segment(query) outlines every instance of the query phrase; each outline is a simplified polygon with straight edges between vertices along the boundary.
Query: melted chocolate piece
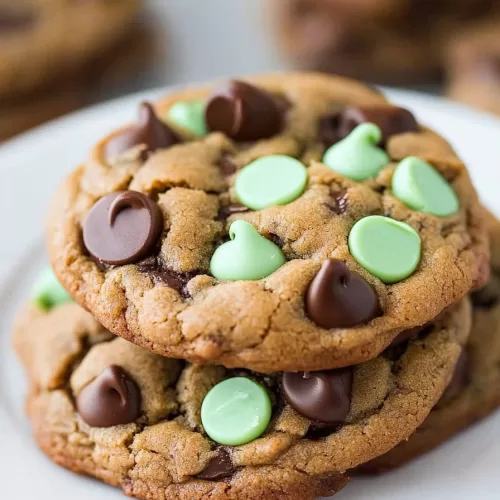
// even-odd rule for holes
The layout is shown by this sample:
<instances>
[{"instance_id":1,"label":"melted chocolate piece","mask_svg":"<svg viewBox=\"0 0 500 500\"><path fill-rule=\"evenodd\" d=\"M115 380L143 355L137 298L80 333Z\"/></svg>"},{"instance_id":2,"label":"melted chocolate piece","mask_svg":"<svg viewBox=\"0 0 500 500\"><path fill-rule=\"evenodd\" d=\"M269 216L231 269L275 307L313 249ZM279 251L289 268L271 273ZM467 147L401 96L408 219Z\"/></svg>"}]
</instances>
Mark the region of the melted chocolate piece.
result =
<instances>
[{"instance_id":1,"label":"melted chocolate piece","mask_svg":"<svg viewBox=\"0 0 500 500\"><path fill-rule=\"evenodd\" d=\"M180 273L167 268L165 265L160 262L158 257L150 257L145 259L137 264L138 270L150 276L154 283L158 284L163 284L177 291L184 298L189 298L190 295L186 288L187 283L193 278L199 274L199 272L188 272Z\"/></svg>"},{"instance_id":2,"label":"melted chocolate piece","mask_svg":"<svg viewBox=\"0 0 500 500\"><path fill-rule=\"evenodd\" d=\"M77 411L85 422L92 427L110 427L134 422L140 416L141 396L138 386L125 372L122 368L116 365L111 365L81 391L76 400Z\"/></svg>"},{"instance_id":3,"label":"melted chocolate piece","mask_svg":"<svg viewBox=\"0 0 500 500\"><path fill-rule=\"evenodd\" d=\"M221 207L218 213L218 219L223 221L227 219L230 215L237 213L244 213L249 211L249 208L243 205L227 205L229 206Z\"/></svg>"},{"instance_id":4,"label":"melted chocolate piece","mask_svg":"<svg viewBox=\"0 0 500 500\"><path fill-rule=\"evenodd\" d=\"M349 135L359 124L368 122L376 124L382 130L382 138L380 144L385 145L391 136L408 132L419 132L419 127L417 121L411 112L403 108L390 105L381 105L377 106L357 107L346 108L343 112L324 117L320 120L319 127L319 137L324 146L328 147Z\"/></svg>"},{"instance_id":5,"label":"melted chocolate piece","mask_svg":"<svg viewBox=\"0 0 500 500\"><path fill-rule=\"evenodd\" d=\"M461 391L466 387L469 382L469 373L470 363L469 356L466 350L464 348L458 360L451 380L438 403L440 405L446 404L453 399L458 396Z\"/></svg>"},{"instance_id":6,"label":"melted chocolate piece","mask_svg":"<svg viewBox=\"0 0 500 500\"><path fill-rule=\"evenodd\" d=\"M140 105L138 120L136 124L125 129L117 135L111 138L106 145L106 155L108 159L115 157L135 146L140 145L144 145L146 155L158 149L167 148L179 142L179 139L171 129L157 117L151 104L145 102Z\"/></svg>"},{"instance_id":7,"label":"melted chocolate piece","mask_svg":"<svg viewBox=\"0 0 500 500\"><path fill-rule=\"evenodd\" d=\"M86 248L93 257L108 264L121 265L136 262L145 256L153 248L161 234L163 227L163 215L158 205L143 193L132 191L118 191L101 198L92 208L88 214L83 225L83 241Z\"/></svg>"},{"instance_id":8,"label":"melted chocolate piece","mask_svg":"<svg viewBox=\"0 0 500 500\"><path fill-rule=\"evenodd\" d=\"M328 208L335 214L338 215L344 214L347 209L348 204L348 200L347 191L343 190L331 193L333 203L327 203Z\"/></svg>"},{"instance_id":9,"label":"melted chocolate piece","mask_svg":"<svg viewBox=\"0 0 500 500\"><path fill-rule=\"evenodd\" d=\"M283 373L282 380L282 391L286 400L298 413L311 420L332 426L343 424L350 410L353 381L353 371L352 367L334 370L311 372Z\"/></svg>"},{"instance_id":10,"label":"melted chocolate piece","mask_svg":"<svg viewBox=\"0 0 500 500\"><path fill-rule=\"evenodd\" d=\"M212 131L220 131L237 141L252 141L267 138L277 134L282 130L284 122L283 116L284 112L283 104L266 91L242 81L232 80L223 88L215 92L210 98L206 105L205 118L208 128Z\"/></svg>"},{"instance_id":11,"label":"melted chocolate piece","mask_svg":"<svg viewBox=\"0 0 500 500\"><path fill-rule=\"evenodd\" d=\"M373 288L358 274L352 271L342 262L336 259L328 259L323 264L320 270L310 284L305 296L305 308L308 315L316 324L323 328L329 329L334 328L347 328L367 322L381 314L377 295Z\"/></svg>"},{"instance_id":12,"label":"melted chocolate piece","mask_svg":"<svg viewBox=\"0 0 500 500\"><path fill-rule=\"evenodd\" d=\"M229 454L227 450L223 448L219 448L218 453L209 463L207 467L200 473L196 477L199 479L210 481L215 481L230 477L234 474L235 470Z\"/></svg>"}]
</instances>

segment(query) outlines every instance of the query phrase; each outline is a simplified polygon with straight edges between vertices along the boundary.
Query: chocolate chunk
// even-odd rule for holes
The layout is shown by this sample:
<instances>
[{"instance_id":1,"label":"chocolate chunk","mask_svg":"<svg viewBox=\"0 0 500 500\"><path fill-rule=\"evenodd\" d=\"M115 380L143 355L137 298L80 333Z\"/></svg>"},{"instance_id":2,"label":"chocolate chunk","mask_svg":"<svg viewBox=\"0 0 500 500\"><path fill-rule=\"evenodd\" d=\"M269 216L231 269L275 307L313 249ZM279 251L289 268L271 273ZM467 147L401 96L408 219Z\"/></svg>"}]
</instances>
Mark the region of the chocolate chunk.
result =
<instances>
[{"instance_id":1,"label":"chocolate chunk","mask_svg":"<svg viewBox=\"0 0 500 500\"><path fill-rule=\"evenodd\" d=\"M141 402L141 396L140 391L136 384L125 372L122 368L116 365L111 365L81 391L76 400L77 411L85 422L92 427L110 427L134 422L140 416Z\"/></svg>"},{"instance_id":2,"label":"chocolate chunk","mask_svg":"<svg viewBox=\"0 0 500 500\"><path fill-rule=\"evenodd\" d=\"M4 35L27 30L33 28L37 21L39 16L38 11L29 9L24 10L6 9L2 9L0 12L0 37Z\"/></svg>"},{"instance_id":3,"label":"chocolate chunk","mask_svg":"<svg viewBox=\"0 0 500 500\"><path fill-rule=\"evenodd\" d=\"M378 105L380 106L355 107L347 108L343 112L324 117L320 120L319 127L319 137L324 146L328 147L349 135L359 124L368 122L376 124L382 130L382 136L381 145L385 145L391 136L408 132L418 132L419 128L417 121L411 112L403 108L390 105Z\"/></svg>"},{"instance_id":4,"label":"chocolate chunk","mask_svg":"<svg viewBox=\"0 0 500 500\"><path fill-rule=\"evenodd\" d=\"M353 370L351 366L343 369L325 371L290 373L283 373L282 382L282 388L283 394L288 403L300 414L313 421L335 426L344 423L350 410L353 380Z\"/></svg>"},{"instance_id":5,"label":"chocolate chunk","mask_svg":"<svg viewBox=\"0 0 500 500\"><path fill-rule=\"evenodd\" d=\"M205 117L208 128L212 131L219 131L238 141L250 141L267 138L279 133L282 129L284 122L283 117L284 109L281 103L266 91L244 82L232 80L223 88L215 92L210 98L206 106Z\"/></svg>"},{"instance_id":6,"label":"chocolate chunk","mask_svg":"<svg viewBox=\"0 0 500 500\"><path fill-rule=\"evenodd\" d=\"M135 146L144 144L146 153L150 153L158 149L167 148L179 142L179 139L171 129L157 117L153 108L149 103L144 102L140 106L138 120L136 124L124 130L109 140L106 146L106 155L108 159L115 157Z\"/></svg>"},{"instance_id":7,"label":"chocolate chunk","mask_svg":"<svg viewBox=\"0 0 500 500\"><path fill-rule=\"evenodd\" d=\"M232 476L235 471L228 451L223 448L219 448L218 453L209 463L207 467L200 473L196 477L199 479L210 481L217 481Z\"/></svg>"},{"instance_id":8,"label":"chocolate chunk","mask_svg":"<svg viewBox=\"0 0 500 500\"><path fill-rule=\"evenodd\" d=\"M347 209L348 202L347 191L342 190L331 193L333 203L328 203L327 205L330 210L337 215L344 214Z\"/></svg>"},{"instance_id":9,"label":"chocolate chunk","mask_svg":"<svg viewBox=\"0 0 500 500\"><path fill-rule=\"evenodd\" d=\"M137 264L138 270L150 276L154 283L159 284L157 283L163 284L177 291L184 298L191 297L186 289L187 283L200 273L196 271L190 272L177 272L167 268L164 264L161 263L158 257L149 257Z\"/></svg>"},{"instance_id":10,"label":"chocolate chunk","mask_svg":"<svg viewBox=\"0 0 500 500\"><path fill-rule=\"evenodd\" d=\"M461 391L466 387L469 381L469 357L467 351L463 350L458 360L451 380L443 394L438 404L445 404L458 396Z\"/></svg>"},{"instance_id":11,"label":"chocolate chunk","mask_svg":"<svg viewBox=\"0 0 500 500\"><path fill-rule=\"evenodd\" d=\"M249 211L248 207L247 207L243 205L227 205L229 206L221 207L218 213L218 219L221 220L225 220L231 215L237 213L244 213Z\"/></svg>"},{"instance_id":12,"label":"chocolate chunk","mask_svg":"<svg viewBox=\"0 0 500 500\"><path fill-rule=\"evenodd\" d=\"M83 225L83 241L89 253L97 259L109 264L118 265L136 262L142 258L153 248L161 234L163 227L163 216L159 206L146 195L135 191L118 191L101 198L92 208L88 214Z\"/></svg>"},{"instance_id":13,"label":"chocolate chunk","mask_svg":"<svg viewBox=\"0 0 500 500\"><path fill-rule=\"evenodd\" d=\"M378 298L373 288L358 274L352 271L342 262L336 259L328 259L323 264L320 270L310 284L305 296L305 308L308 315L317 325L326 329L335 328L346 328L367 322L381 314Z\"/></svg>"}]
</instances>

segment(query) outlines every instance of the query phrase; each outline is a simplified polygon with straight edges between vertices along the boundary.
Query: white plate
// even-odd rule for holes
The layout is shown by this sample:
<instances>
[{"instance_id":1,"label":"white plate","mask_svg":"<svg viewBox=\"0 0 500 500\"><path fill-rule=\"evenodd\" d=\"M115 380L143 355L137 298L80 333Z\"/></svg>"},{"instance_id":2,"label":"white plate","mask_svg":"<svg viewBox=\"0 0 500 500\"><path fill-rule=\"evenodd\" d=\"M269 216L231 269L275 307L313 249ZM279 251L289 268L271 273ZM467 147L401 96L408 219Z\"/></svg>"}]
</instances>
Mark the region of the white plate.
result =
<instances>
[{"instance_id":1,"label":"white plate","mask_svg":"<svg viewBox=\"0 0 500 500\"><path fill-rule=\"evenodd\" d=\"M114 500L123 498L120 492L97 482L75 476L46 460L30 439L30 428L23 414L24 376L8 344L14 314L29 292L30 285L38 271L45 263L42 241L42 226L44 213L50 194L63 176L84 159L93 143L106 132L134 117L137 103L143 98L156 96L158 91L120 99L61 119L0 147L0 433L0 471L2 498L9 500L35 498L39 500ZM500 499L500 476L497 469L500 462L500 412L431 453L400 470L377 479L355 479L336 499L376 500L467 499ZM391 90L388 95L395 101L411 109L423 123L429 124L451 141L468 165L484 202L500 216L500 122L493 118L437 98Z\"/></svg>"}]
</instances>

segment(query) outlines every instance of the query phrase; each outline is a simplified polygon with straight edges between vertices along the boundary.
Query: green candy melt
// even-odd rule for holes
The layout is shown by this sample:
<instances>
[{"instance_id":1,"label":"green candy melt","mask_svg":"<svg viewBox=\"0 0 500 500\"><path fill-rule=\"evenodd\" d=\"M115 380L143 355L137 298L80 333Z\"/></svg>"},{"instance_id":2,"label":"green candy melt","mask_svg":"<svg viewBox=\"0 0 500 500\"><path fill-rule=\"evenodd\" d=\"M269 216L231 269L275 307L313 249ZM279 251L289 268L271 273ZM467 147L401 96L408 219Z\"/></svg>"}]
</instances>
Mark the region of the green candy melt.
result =
<instances>
[{"instance_id":1,"label":"green candy melt","mask_svg":"<svg viewBox=\"0 0 500 500\"><path fill-rule=\"evenodd\" d=\"M350 253L359 264L386 284L392 284L400 281L411 275L419 264L421 256L421 240L419 235L412 227L405 223L381 216L368 216L358 221L353 227L349 235L348 242Z\"/></svg>"},{"instance_id":2,"label":"green candy melt","mask_svg":"<svg viewBox=\"0 0 500 500\"><path fill-rule=\"evenodd\" d=\"M271 274L284 264L287 260L279 247L264 237L248 222L241 220L237 220L231 224L229 231L230 241L223 244L217 248L212 257L210 264L211 273L215 278L223 280L259 280Z\"/></svg>"},{"instance_id":3,"label":"green candy melt","mask_svg":"<svg viewBox=\"0 0 500 500\"><path fill-rule=\"evenodd\" d=\"M33 287L32 294L32 298L39 307L45 310L49 310L64 303L72 301L71 297L58 281L52 270L49 268L45 268L40 274Z\"/></svg>"},{"instance_id":4,"label":"green candy melt","mask_svg":"<svg viewBox=\"0 0 500 500\"><path fill-rule=\"evenodd\" d=\"M390 158L382 149L377 146L382 137L382 133L379 127L372 123L364 123L359 125L346 137L329 148L324 154L323 161L328 167L346 177L356 181L362 181L377 176L380 170L390 162Z\"/></svg>"},{"instance_id":5,"label":"green candy melt","mask_svg":"<svg viewBox=\"0 0 500 500\"><path fill-rule=\"evenodd\" d=\"M192 100L190 101L179 101L172 105L168 112L167 117L168 120L179 127L188 130L197 136L204 136L209 132L205 120L205 102L201 100Z\"/></svg>"},{"instance_id":6,"label":"green candy melt","mask_svg":"<svg viewBox=\"0 0 500 500\"><path fill-rule=\"evenodd\" d=\"M235 184L236 195L241 203L254 210L260 210L269 206L288 204L301 196L305 189L307 182L307 171L304 165L296 159L285 155L270 155L253 161L242 169L237 178Z\"/></svg>"},{"instance_id":7,"label":"green candy melt","mask_svg":"<svg viewBox=\"0 0 500 500\"><path fill-rule=\"evenodd\" d=\"M206 433L216 442L223 445L238 446L251 442L261 436L265 431L271 419L272 410L270 398L265 388L255 381L242 377L234 377L219 383L210 390L203 401L201 411L201 420Z\"/></svg>"},{"instance_id":8,"label":"green candy melt","mask_svg":"<svg viewBox=\"0 0 500 500\"><path fill-rule=\"evenodd\" d=\"M399 163L393 175L392 182L392 190L394 195L409 207L418 211L438 216L444 217L452 215L458 212L459 208L459 201L455 192L443 176L432 166L418 157L407 157Z\"/></svg>"}]
</instances>

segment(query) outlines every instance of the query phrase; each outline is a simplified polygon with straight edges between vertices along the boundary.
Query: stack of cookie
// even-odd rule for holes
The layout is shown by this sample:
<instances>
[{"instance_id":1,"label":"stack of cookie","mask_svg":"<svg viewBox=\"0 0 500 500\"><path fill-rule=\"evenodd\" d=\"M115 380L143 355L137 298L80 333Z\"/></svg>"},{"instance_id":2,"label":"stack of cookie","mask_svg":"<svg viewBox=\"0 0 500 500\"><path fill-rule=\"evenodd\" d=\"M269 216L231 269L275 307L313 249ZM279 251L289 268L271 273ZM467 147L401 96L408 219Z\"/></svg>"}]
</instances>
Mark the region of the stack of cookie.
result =
<instances>
[{"instance_id":1,"label":"stack of cookie","mask_svg":"<svg viewBox=\"0 0 500 500\"><path fill-rule=\"evenodd\" d=\"M34 290L34 297L16 324L14 344L31 380L27 408L37 443L52 460L78 473L92 475L142 499L311 499L334 494L348 482L352 469L368 472L389 468L433 446L500 403L496 328L485 328L500 312L495 274L487 286L490 262L488 230L494 234L493 268L500 252L499 225L481 207L464 165L444 139L416 122L411 112L391 105L380 93L353 81L314 74L292 74L229 82L211 89L179 91L154 104L141 103L137 121L111 133L96 145L86 162L69 175L54 197L48 218L47 241L53 271L46 271ZM425 429L406 441L425 420ZM491 340L487 354L484 339Z\"/></svg>"},{"instance_id":2,"label":"stack of cookie","mask_svg":"<svg viewBox=\"0 0 500 500\"><path fill-rule=\"evenodd\" d=\"M109 67L117 57L116 50L130 32L142 0L124 0L119 2L64 0L17 0L1 2L0 9L0 141L52 118L80 107L89 97L89 83L94 83L107 72Z\"/></svg>"}]
</instances>

